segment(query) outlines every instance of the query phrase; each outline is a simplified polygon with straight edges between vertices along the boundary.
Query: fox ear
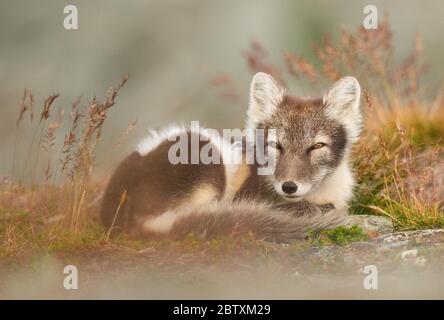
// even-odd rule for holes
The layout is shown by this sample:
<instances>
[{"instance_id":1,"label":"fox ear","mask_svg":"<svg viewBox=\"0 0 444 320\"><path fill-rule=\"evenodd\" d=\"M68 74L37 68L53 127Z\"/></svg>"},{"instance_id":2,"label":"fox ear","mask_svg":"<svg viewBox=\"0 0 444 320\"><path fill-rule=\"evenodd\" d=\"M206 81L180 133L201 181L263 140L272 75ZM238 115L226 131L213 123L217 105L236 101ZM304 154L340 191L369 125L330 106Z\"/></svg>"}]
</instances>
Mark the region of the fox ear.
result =
<instances>
[{"instance_id":1,"label":"fox ear","mask_svg":"<svg viewBox=\"0 0 444 320\"><path fill-rule=\"evenodd\" d=\"M350 138L354 141L359 137L362 123L362 117L360 107L360 99L361 91L359 83L354 77L349 76L342 78L335 83L323 97L323 103L326 109L327 116L338 121L345 126Z\"/></svg>"},{"instance_id":2,"label":"fox ear","mask_svg":"<svg viewBox=\"0 0 444 320\"><path fill-rule=\"evenodd\" d=\"M247 122L246 127L252 129L256 128L258 124L270 118L273 114L281 101L282 101L285 91L275 80L273 77L265 73L259 72L253 78L251 85L250 92L249 105L247 115Z\"/></svg>"}]
</instances>

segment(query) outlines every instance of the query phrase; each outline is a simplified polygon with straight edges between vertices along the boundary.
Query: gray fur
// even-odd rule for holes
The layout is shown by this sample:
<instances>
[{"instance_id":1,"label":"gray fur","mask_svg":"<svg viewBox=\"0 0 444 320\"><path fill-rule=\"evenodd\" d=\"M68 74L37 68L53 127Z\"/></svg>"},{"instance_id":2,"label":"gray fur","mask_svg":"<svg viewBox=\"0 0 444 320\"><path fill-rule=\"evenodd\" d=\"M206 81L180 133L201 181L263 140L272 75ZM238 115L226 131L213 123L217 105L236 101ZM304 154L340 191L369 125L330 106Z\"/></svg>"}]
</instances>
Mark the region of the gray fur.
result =
<instances>
[{"instance_id":1,"label":"gray fur","mask_svg":"<svg viewBox=\"0 0 444 320\"><path fill-rule=\"evenodd\" d=\"M277 207L271 204L262 202L240 201L232 203L217 202L210 205L193 208L191 213L177 220L169 232L160 234L150 233L144 235L149 238L163 238L182 239L191 233L195 236L207 239L229 235L234 236L252 233L256 238L268 241L273 241L281 243L287 243L305 238L308 233L336 227L343 224L347 217L346 212L334 210L323 213L320 208L306 203L300 203L299 211L295 208ZM311 212L306 209L310 208Z\"/></svg>"}]
</instances>

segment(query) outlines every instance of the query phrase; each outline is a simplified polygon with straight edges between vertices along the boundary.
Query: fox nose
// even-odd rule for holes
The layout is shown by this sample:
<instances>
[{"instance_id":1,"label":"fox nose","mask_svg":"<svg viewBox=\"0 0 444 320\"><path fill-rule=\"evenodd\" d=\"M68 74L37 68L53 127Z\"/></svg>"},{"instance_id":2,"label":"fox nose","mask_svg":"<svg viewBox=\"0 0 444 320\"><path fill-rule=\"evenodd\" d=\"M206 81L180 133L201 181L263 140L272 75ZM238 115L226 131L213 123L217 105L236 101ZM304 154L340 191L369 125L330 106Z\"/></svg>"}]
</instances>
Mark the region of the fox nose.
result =
<instances>
[{"instance_id":1,"label":"fox nose","mask_svg":"<svg viewBox=\"0 0 444 320\"><path fill-rule=\"evenodd\" d=\"M281 189L282 187L282 191L287 194L292 194L296 192L297 190L297 185L292 181L287 181L283 183Z\"/></svg>"}]
</instances>

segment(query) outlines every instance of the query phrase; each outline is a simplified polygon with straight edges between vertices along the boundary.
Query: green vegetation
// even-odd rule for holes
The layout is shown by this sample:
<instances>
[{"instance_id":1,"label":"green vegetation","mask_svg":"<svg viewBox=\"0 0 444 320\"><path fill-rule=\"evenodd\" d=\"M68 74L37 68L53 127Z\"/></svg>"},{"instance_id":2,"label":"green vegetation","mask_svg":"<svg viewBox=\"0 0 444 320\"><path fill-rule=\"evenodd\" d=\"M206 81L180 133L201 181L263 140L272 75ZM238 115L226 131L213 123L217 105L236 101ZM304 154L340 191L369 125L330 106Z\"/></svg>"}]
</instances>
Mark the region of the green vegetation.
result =
<instances>
[{"instance_id":1,"label":"green vegetation","mask_svg":"<svg viewBox=\"0 0 444 320\"><path fill-rule=\"evenodd\" d=\"M362 241L367 239L367 236L360 227L356 226L352 226L350 227L339 227L332 230L327 230L325 232L329 240L334 244L342 246L349 244L356 241Z\"/></svg>"},{"instance_id":2,"label":"green vegetation","mask_svg":"<svg viewBox=\"0 0 444 320\"><path fill-rule=\"evenodd\" d=\"M314 233L310 233L308 239L308 244L320 247L333 245L344 246L351 244L352 242L368 240L367 234L363 231L361 227L357 226L345 227L346 226L341 226L330 230L326 230L319 232ZM300 249L300 246L297 247Z\"/></svg>"}]
</instances>

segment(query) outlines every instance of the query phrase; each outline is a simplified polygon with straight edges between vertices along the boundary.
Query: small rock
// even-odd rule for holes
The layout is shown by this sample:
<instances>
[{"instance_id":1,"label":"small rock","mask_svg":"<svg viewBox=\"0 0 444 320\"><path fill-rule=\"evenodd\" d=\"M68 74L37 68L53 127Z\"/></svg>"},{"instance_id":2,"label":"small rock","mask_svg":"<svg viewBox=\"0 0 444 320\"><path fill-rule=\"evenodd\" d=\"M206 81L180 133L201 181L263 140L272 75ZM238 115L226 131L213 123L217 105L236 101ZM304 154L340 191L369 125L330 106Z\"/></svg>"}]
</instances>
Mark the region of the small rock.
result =
<instances>
[{"instance_id":1,"label":"small rock","mask_svg":"<svg viewBox=\"0 0 444 320\"><path fill-rule=\"evenodd\" d=\"M415 264L422 267L423 266L425 265L427 261L425 257L417 257L415 260Z\"/></svg>"},{"instance_id":2,"label":"small rock","mask_svg":"<svg viewBox=\"0 0 444 320\"><path fill-rule=\"evenodd\" d=\"M294 271L291 275L292 278L297 278L301 277L301 275L298 271Z\"/></svg>"},{"instance_id":3,"label":"small rock","mask_svg":"<svg viewBox=\"0 0 444 320\"><path fill-rule=\"evenodd\" d=\"M376 232L379 234L385 234L393 232L394 229L392 221L388 218L379 216L367 215L354 215L350 216L346 225L349 226L356 225L362 228L365 233L372 234Z\"/></svg>"},{"instance_id":4,"label":"small rock","mask_svg":"<svg viewBox=\"0 0 444 320\"><path fill-rule=\"evenodd\" d=\"M444 235L444 229L423 229L425 230L403 231L397 232L387 235L380 236L377 241L381 241L385 243L391 243L401 241L412 241L423 244L427 243L431 243L442 242Z\"/></svg>"},{"instance_id":5,"label":"small rock","mask_svg":"<svg viewBox=\"0 0 444 320\"><path fill-rule=\"evenodd\" d=\"M404 261L405 260L411 259L416 257L418 253L418 250L416 249L412 249L410 250L406 250L402 252L401 253L401 257Z\"/></svg>"},{"instance_id":6,"label":"small rock","mask_svg":"<svg viewBox=\"0 0 444 320\"><path fill-rule=\"evenodd\" d=\"M364 241L361 241L357 242L353 242L351 245L352 248L355 249L362 251L363 250L374 250L377 246L378 245L374 242Z\"/></svg>"},{"instance_id":7,"label":"small rock","mask_svg":"<svg viewBox=\"0 0 444 320\"><path fill-rule=\"evenodd\" d=\"M383 242L380 247L381 250L388 249L392 249L399 248L404 246L408 246L409 245L409 241L407 240L398 240L400 241Z\"/></svg>"},{"instance_id":8,"label":"small rock","mask_svg":"<svg viewBox=\"0 0 444 320\"><path fill-rule=\"evenodd\" d=\"M418 249L414 249L402 251L400 255L402 260L407 261L416 265L422 267L426 264L427 261L425 257L421 256L418 256Z\"/></svg>"}]
</instances>

